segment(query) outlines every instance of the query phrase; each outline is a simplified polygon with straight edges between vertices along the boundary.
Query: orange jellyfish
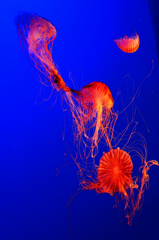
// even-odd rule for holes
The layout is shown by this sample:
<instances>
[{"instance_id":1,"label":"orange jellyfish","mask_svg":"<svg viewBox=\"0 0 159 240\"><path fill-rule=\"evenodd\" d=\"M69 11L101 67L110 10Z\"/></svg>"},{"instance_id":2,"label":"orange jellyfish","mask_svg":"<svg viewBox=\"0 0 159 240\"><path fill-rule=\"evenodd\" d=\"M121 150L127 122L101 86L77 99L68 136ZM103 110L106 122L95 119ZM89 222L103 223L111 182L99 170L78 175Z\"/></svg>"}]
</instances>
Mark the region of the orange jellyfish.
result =
<instances>
[{"instance_id":1,"label":"orange jellyfish","mask_svg":"<svg viewBox=\"0 0 159 240\"><path fill-rule=\"evenodd\" d=\"M117 114L113 110L114 101L110 90L107 85L101 82L94 82L85 86L79 91L75 95L75 99L72 98L69 102L70 107L73 117L75 124L75 135L80 147L81 144L83 155L81 153L81 158L86 158L90 155L86 153L87 148L91 149L90 153L92 157L96 156L98 149L98 144L102 137L104 138L107 145L111 148L111 141L113 137L114 128L117 118Z\"/></svg>"},{"instance_id":2,"label":"orange jellyfish","mask_svg":"<svg viewBox=\"0 0 159 240\"><path fill-rule=\"evenodd\" d=\"M113 196L121 196L121 200L125 200L125 213L128 220L128 224L131 225L133 218L135 214L140 208L142 203L142 199L145 187L149 179L148 171L152 165L159 165L157 161L153 160L147 162L145 158L143 164L139 170L141 176L136 177L134 181L132 176L133 168L133 164L130 155L126 151L122 150L118 147L117 149L113 149L106 153L104 153L100 160L99 166L97 168L97 175L95 180L89 181L85 179L82 180L81 185L83 189L96 190L97 193L108 193ZM134 189L137 189L138 193L136 199L135 198Z\"/></svg>"},{"instance_id":3,"label":"orange jellyfish","mask_svg":"<svg viewBox=\"0 0 159 240\"><path fill-rule=\"evenodd\" d=\"M15 20L21 45L26 47L29 54L31 58L34 62L35 63L35 67L46 76L51 84L51 86L57 90L58 91L62 89L65 91L70 91L70 89L66 86L55 65L52 57L52 53L53 43L56 37L56 30L54 26L47 20L41 17L36 14L24 12L23 12L17 16L16 20Z\"/></svg>"},{"instance_id":4,"label":"orange jellyfish","mask_svg":"<svg viewBox=\"0 0 159 240\"><path fill-rule=\"evenodd\" d=\"M22 46L25 46L31 58L34 62L36 68L44 74L47 78L52 88L58 91L62 91L64 93L63 95L70 108L73 117L74 123L74 129L75 141L78 142L78 147L82 146L81 147L83 159L88 155L96 156L98 150L98 144L102 137L104 137L108 146L111 147L111 140L113 137L113 132L115 123L117 118L117 114L112 110L113 104L113 98L110 90L107 85L101 82L94 82L89 84L85 86L79 91L71 89L66 85L53 61L52 54L53 43L56 36L56 30L54 26L47 20L37 15L24 12L17 17L16 22L19 38ZM90 149L87 154L85 149ZM41 83L46 84L45 81Z\"/></svg>"},{"instance_id":5,"label":"orange jellyfish","mask_svg":"<svg viewBox=\"0 0 159 240\"><path fill-rule=\"evenodd\" d=\"M137 51L139 47L140 42L139 40L139 36L137 33L136 35L132 37L124 36L124 38L116 39L113 40L119 48L123 51L127 53L133 53Z\"/></svg>"},{"instance_id":6,"label":"orange jellyfish","mask_svg":"<svg viewBox=\"0 0 159 240\"><path fill-rule=\"evenodd\" d=\"M119 148L118 148L103 154L102 158L100 159L100 163L98 169L98 177L99 183L98 188L99 188L101 192L106 192L110 194L110 195L114 195L116 193L120 193L125 195L126 197L127 193L126 190L132 186L133 184L132 174L133 168L133 163L132 163L130 155L124 151Z\"/></svg>"}]
</instances>

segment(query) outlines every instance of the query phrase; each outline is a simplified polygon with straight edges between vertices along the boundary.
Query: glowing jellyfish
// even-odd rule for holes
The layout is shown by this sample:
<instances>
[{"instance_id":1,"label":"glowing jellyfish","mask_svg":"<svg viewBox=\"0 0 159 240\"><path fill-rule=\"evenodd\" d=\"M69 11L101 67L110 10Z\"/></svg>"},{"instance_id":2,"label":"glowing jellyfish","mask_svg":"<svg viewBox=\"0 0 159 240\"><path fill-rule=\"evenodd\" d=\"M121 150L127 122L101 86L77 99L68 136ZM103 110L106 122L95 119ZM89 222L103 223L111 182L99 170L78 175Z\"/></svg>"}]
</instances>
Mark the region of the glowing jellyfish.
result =
<instances>
[{"instance_id":1,"label":"glowing jellyfish","mask_svg":"<svg viewBox=\"0 0 159 240\"><path fill-rule=\"evenodd\" d=\"M131 37L124 36L124 38L116 39L114 41L119 48L123 51L127 53L131 53L136 52L139 47L140 42L139 40L139 36L137 33L135 36Z\"/></svg>"},{"instance_id":2,"label":"glowing jellyfish","mask_svg":"<svg viewBox=\"0 0 159 240\"><path fill-rule=\"evenodd\" d=\"M70 89L66 86L55 65L52 57L52 53L53 43L56 37L56 30L54 26L47 20L41 17L36 14L24 12L21 12L16 19L16 24L20 41L22 47L25 46L31 58L34 62L35 63L35 67L40 71L47 77L50 82L52 87L56 89L58 91L62 89L65 91L70 91Z\"/></svg>"},{"instance_id":3,"label":"glowing jellyfish","mask_svg":"<svg viewBox=\"0 0 159 240\"><path fill-rule=\"evenodd\" d=\"M122 200L125 200L125 213L128 220L128 224L131 225L134 216L136 212L140 209L142 202L142 198L144 193L145 187L149 179L148 171L152 165L159 165L157 161L153 160L146 162L146 158L139 170L140 175L133 180L132 174L133 170L133 164L130 155L125 151L118 148L117 149L113 149L106 153L104 153L100 160L99 165L97 168L97 174L96 179L90 181L83 179L80 185L85 189L91 190L95 189L97 193L107 193L113 196L120 196ZM138 194L135 200L134 189L137 189Z\"/></svg>"},{"instance_id":4,"label":"glowing jellyfish","mask_svg":"<svg viewBox=\"0 0 159 240\"><path fill-rule=\"evenodd\" d=\"M83 157L86 157L88 155L85 151L87 147L91 149L91 156L96 156L98 149L98 144L103 136L105 140L107 145L111 148L111 141L113 137L114 128L117 118L117 114L113 111L113 107L114 101L110 90L107 85L101 82L93 82L83 87L80 91L75 94L75 101L70 102L71 104L70 109L71 109L75 124L75 132L76 138L80 144L82 144Z\"/></svg>"},{"instance_id":5,"label":"glowing jellyfish","mask_svg":"<svg viewBox=\"0 0 159 240\"><path fill-rule=\"evenodd\" d=\"M63 91L63 95L70 108L73 118L75 124L74 125L75 141L79 143L79 147L81 146L83 158L84 158L91 153L92 157L96 155L98 151L98 144L102 137L104 137L108 146L111 147L111 140L113 137L113 132L115 123L117 118L117 114L113 112L112 108L113 106L113 98L109 88L105 84L101 82L94 82L84 86L81 90L77 91L70 88L65 83L55 65L52 57L52 53L53 43L56 36L56 30L54 26L47 20L37 15L24 12L17 17L16 22L17 27L20 41L22 45L26 47L30 56L34 62L36 68L40 71L46 76L50 83L52 88L58 91ZM89 148L88 155L85 150Z\"/></svg>"},{"instance_id":6,"label":"glowing jellyfish","mask_svg":"<svg viewBox=\"0 0 159 240\"><path fill-rule=\"evenodd\" d=\"M126 190L132 186L133 184L132 174L133 168L133 163L132 163L130 155L124 151L119 148L118 148L103 154L102 158L100 159L100 163L98 169L98 175L99 185L98 187L100 188L102 192L106 192L110 194L110 195L114 195L116 193L120 193L126 195L127 195Z\"/></svg>"}]
</instances>

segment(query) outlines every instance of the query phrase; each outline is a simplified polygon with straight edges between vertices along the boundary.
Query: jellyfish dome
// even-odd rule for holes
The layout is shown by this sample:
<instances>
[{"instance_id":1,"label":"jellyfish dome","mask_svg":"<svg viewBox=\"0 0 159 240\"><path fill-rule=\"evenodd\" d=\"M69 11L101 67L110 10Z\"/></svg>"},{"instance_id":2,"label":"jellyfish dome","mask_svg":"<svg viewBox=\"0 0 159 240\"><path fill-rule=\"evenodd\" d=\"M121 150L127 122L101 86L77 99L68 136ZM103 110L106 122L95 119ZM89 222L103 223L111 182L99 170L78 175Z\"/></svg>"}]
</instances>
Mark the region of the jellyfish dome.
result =
<instances>
[{"instance_id":1,"label":"jellyfish dome","mask_svg":"<svg viewBox=\"0 0 159 240\"><path fill-rule=\"evenodd\" d=\"M114 41L119 48L124 52L129 53L133 53L137 51L139 47L140 42L139 40L139 36L138 34L134 34L136 35L132 37L124 36L124 38L116 39L114 39Z\"/></svg>"},{"instance_id":2,"label":"jellyfish dome","mask_svg":"<svg viewBox=\"0 0 159 240\"><path fill-rule=\"evenodd\" d=\"M103 154L102 158L100 159L100 163L98 169L98 173L99 187L103 193L106 192L112 195L116 193L121 193L127 196L126 189L130 188L133 183L132 174L133 168L133 164L130 155L126 152L118 148Z\"/></svg>"}]
</instances>

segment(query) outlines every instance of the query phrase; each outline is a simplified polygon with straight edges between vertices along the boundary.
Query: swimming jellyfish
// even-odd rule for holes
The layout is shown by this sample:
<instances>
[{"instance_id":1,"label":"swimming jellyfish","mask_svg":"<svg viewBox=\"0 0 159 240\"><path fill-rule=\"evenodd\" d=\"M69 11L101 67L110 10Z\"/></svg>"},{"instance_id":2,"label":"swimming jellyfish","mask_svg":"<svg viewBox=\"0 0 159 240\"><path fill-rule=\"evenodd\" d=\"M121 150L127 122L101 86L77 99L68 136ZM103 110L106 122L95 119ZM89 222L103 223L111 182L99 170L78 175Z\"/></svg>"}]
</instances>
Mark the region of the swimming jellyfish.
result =
<instances>
[{"instance_id":1,"label":"swimming jellyfish","mask_svg":"<svg viewBox=\"0 0 159 240\"><path fill-rule=\"evenodd\" d=\"M137 33L136 35L132 37L124 36L124 37L119 39L115 39L113 40L119 48L123 51L127 53L133 53L137 51L139 47L140 42L139 40L139 36Z\"/></svg>"},{"instance_id":2,"label":"swimming jellyfish","mask_svg":"<svg viewBox=\"0 0 159 240\"><path fill-rule=\"evenodd\" d=\"M130 154L123 150L122 151L119 147L115 149L112 149L108 152L103 154L97 167L97 172L96 179L89 181L83 178L80 184L81 184L82 188L89 190L94 190L98 193L107 193L112 196L121 197L121 199L125 201L125 213L128 220L128 224L131 225L134 216L141 206L144 192L146 184L149 182L149 178L148 171L152 165L159 165L156 160L152 160L147 162L145 158L143 163L139 169L139 176L132 178L133 167L133 163ZM137 195L135 199L134 189L137 189ZM81 173L81 168L80 171Z\"/></svg>"},{"instance_id":3,"label":"swimming jellyfish","mask_svg":"<svg viewBox=\"0 0 159 240\"><path fill-rule=\"evenodd\" d=\"M86 153L87 147L91 149L91 156L96 156L98 149L98 144L102 137L104 138L107 146L111 148L112 147L111 142L113 138L114 127L117 119L117 114L113 110L114 101L110 90L107 85L101 82L94 82L85 86L76 94L75 99L72 103L70 108L74 119L76 131L75 132L76 137L79 143L83 142L82 143L83 153L83 157L86 157L88 155L84 153Z\"/></svg>"},{"instance_id":4,"label":"swimming jellyfish","mask_svg":"<svg viewBox=\"0 0 159 240\"><path fill-rule=\"evenodd\" d=\"M65 84L57 69L55 65L52 57L52 53L53 43L56 37L56 30L54 26L47 20L41 17L36 14L25 12L23 12L17 16L16 20L15 20L21 45L23 48L23 44L26 47L29 54L31 58L34 62L36 68L46 76L50 82L52 87L56 89L58 91L62 89L65 91L70 90Z\"/></svg>"}]
</instances>

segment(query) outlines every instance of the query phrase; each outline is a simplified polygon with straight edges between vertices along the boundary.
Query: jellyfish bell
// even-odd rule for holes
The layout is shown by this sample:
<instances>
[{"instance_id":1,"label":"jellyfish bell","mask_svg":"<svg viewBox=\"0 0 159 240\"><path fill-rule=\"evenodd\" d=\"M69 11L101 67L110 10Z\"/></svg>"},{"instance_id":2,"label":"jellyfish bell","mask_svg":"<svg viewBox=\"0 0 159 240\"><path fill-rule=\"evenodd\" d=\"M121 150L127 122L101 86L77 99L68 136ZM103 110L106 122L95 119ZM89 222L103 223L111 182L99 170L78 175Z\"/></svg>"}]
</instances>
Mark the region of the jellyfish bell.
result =
<instances>
[{"instance_id":1,"label":"jellyfish bell","mask_svg":"<svg viewBox=\"0 0 159 240\"><path fill-rule=\"evenodd\" d=\"M25 46L26 47L31 58L34 62L35 63L35 67L39 70L45 75L50 78L52 77L52 72L56 71L53 60L52 55L52 49L54 40L56 37L56 30L54 26L47 20L41 17L36 14L24 12L21 12L16 19L16 24L18 31L18 33L21 44L21 46L23 42Z\"/></svg>"},{"instance_id":2,"label":"jellyfish bell","mask_svg":"<svg viewBox=\"0 0 159 240\"><path fill-rule=\"evenodd\" d=\"M125 37L119 39L115 39L113 40L120 49L124 52L129 53L133 53L137 51L139 47L140 43L139 36L136 32L135 36L130 37L126 36L123 36Z\"/></svg>"},{"instance_id":3,"label":"jellyfish bell","mask_svg":"<svg viewBox=\"0 0 159 240\"><path fill-rule=\"evenodd\" d=\"M126 197L127 193L126 190L132 186L133 184L132 174L133 168L133 164L130 155L126 152L118 148L113 150L113 149L108 152L103 154L102 158L100 159L100 163L98 169L98 180L99 182L98 187L102 193L110 193L108 194L113 195L116 193L124 194Z\"/></svg>"},{"instance_id":4,"label":"jellyfish bell","mask_svg":"<svg viewBox=\"0 0 159 240\"><path fill-rule=\"evenodd\" d=\"M85 102L85 98L87 98L87 102L93 101L91 102L93 103L94 101L94 105L97 105L102 102L102 105L104 105L109 109L113 107L113 98L110 90L107 85L101 82L93 82L87 85L82 88L81 93L84 95L82 96L86 95L86 97L82 99L81 99L84 104Z\"/></svg>"},{"instance_id":5,"label":"jellyfish bell","mask_svg":"<svg viewBox=\"0 0 159 240\"><path fill-rule=\"evenodd\" d=\"M53 66L52 52L53 42L56 37L56 30L54 26L48 21L44 19L37 16L36 15L35 19L32 19L29 32L28 31L28 36L26 40L28 44L28 49L29 53L34 55L40 62L44 64L51 70Z\"/></svg>"},{"instance_id":6,"label":"jellyfish bell","mask_svg":"<svg viewBox=\"0 0 159 240\"><path fill-rule=\"evenodd\" d=\"M102 117L103 109L107 109L107 111L110 111L113 106L113 98L110 90L107 85L101 82L93 82L85 86L80 90L80 94L78 100L79 101L81 110L83 114L82 115L88 122L91 118L91 120L97 116L98 121L102 121Z\"/></svg>"}]
</instances>

